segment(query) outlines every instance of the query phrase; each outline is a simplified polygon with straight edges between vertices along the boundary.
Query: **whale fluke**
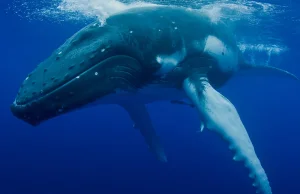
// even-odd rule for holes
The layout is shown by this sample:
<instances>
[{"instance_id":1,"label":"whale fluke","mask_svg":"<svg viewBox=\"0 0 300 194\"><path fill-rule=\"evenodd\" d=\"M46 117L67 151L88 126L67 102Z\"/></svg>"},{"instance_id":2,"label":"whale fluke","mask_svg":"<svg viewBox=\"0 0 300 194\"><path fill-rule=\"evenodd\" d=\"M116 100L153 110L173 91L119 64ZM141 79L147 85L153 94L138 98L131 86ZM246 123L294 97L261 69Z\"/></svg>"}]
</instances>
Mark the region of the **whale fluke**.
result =
<instances>
[{"instance_id":1,"label":"whale fluke","mask_svg":"<svg viewBox=\"0 0 300 194\"><path fill-rule=\"evenodd\" d=\"M221 136L225 141L229 143L229 148L235 152L235 156L232 158L236 161L244 161L245 167L249 169L250 173L249 177L253 178L254 180L253 186L257 188L257 193L268 194L272 194L271 188L266 174L256 154L253 146L245 128L234 105L225 97L214 89L209 83L207 78L200 75L194 75L194 76L187 77L183 83L183 87L187 95L197 108L197 109L200 114L200 120L204 122L205 128L215 132Z\"/></svg>"}]
</instances>

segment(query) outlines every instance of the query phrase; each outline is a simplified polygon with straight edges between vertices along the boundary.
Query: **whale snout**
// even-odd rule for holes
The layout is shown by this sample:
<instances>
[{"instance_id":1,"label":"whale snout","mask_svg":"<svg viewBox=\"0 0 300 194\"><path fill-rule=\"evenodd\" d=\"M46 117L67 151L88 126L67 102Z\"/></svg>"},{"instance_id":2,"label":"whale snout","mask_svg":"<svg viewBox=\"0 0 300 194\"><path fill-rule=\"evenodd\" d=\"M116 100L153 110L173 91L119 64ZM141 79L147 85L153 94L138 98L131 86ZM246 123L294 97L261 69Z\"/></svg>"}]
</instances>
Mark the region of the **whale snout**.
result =
<instances>
[{"instance_id":1,"label":"whale snout","mask_svg":"<svg viewBox=\"0 0 300 194\"><path fill-rule=\"evenodd\" d=\"M13 115L18 118L33 126L37 126L38 125L42 122L53 117L54 117L64 110L58 108L54 106L49 107L46 103L37 102L24 105L18 105L15 100L15 102L11 104L10 108Z\"/></svg>"},{"instance_id":2,"label":"whale snout","mask_svg":"<svg viewBox=\"0 0 300 194\"><path fill-rule=\"evenodd\" d=\"M33 97L30 93L24 91L34 90L36 89L29 84L23 84L21 92L20 91L11 106L11 112L18 118L34 126L38 125L41 122L65 113L75 110L95 101L108 94L114 93L114 84L110 80L106 66L108 61L104 60L95 65L91 68L85 71L68 81L61 84L49 91L45 92Z\"/></svg>"},{"instance_id":3,"label":"whale snout","mask_svg":"<svg viewBox=\"0 0 300 194\"><path fill-rule=\"evenodd\" d=\"M105 61L116 53L115 44L118 40L113 29L108 26L104 27L99 27L99 25L91 24L76 33L57 49L46 59L39 64L25 79L21 85L15 100L10 107L14 116L34 126L48 119L52 118L83 106L111 92L112 85L110 83L106 84L109 80L106 73Z\"/></svg>"},{"instance_id":4,"label":"whale snout","mask_svg":"<svg viewBox=\"0 0 300 194\"><path fill-rule=\"evenodd\" d=\"M40 92L38 96L37 93L34 97L29 91L33 91L37 90L32 84L28 84L29 77L22 85L15 100L11 106L11 112L18 118L34 126L35 126L48 119L53 118L65 113L81 108L102 98L110 94L116 93L118 89L125 90L129 87L137 87L137 86L141 80L140 73L140 67L138 62L131 57L118 55L110 57L96 64L92 67L79 74L68 81L54 87L46 92ZM38 85L39 82L35 83Z\"/></svg>"}]
</instances>

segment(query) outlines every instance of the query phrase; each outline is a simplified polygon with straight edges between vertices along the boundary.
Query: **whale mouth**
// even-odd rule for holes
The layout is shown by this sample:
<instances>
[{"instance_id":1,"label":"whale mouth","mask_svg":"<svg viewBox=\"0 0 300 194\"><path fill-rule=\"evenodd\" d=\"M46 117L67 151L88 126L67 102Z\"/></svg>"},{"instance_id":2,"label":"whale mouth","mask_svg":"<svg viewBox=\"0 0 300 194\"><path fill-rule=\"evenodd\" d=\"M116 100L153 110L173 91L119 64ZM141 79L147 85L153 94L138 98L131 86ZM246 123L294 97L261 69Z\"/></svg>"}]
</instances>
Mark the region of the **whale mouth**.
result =
<instances>
[{"instance_id":1,"label":"whale mouth","mask_svg":"<svg viewBox=\"0 0 300 194\"><path fill-rule=\"evenodd\" d=\"M19 94L11 107L11 112L18 118L34 126L36 126L43 121L50 119L74 110L79 109L109 94L115 93L117 89L122 89L137 88L139 85L142 79L146 79L142 72L141 66L137 60L127 55L116 55L107 58L87 69L66 82L58 85L46 93L44 93L36 98L33 98L25 103L19 103L20 98L24 98L24 91L23 96ZM31 87L32 86L27 83L27 87ZM27 88L23 86L24 90Z\"/></svg>"},{"instance_id":2,"label":"whale mouth","mask_svg":"<svg viewBox=\"0 0 300 194\"><path fill-rule=\"evenodd\" d=\"M104 87L98 87L95 82L101 83L105 79L105 75L101 71L101 66L106 62L104 60L100 62L93 65L82 72L75 75L67 80L63 81L56 85L44 91L41 89L39 93L33 92L29 95L31 98L25 95L29 92L23 92L36 89L27 83L23 84L20 89L23 93L19 92L15 100L10 107L13 114L20 119L34 126L38 125L43 121L48 119L70 111L80 107L101 97L106 94L105 88L102 92L100 89ZM28 82L31 78L26 78L24 82ZM36 88L39 88L38 84Z\"/></svg>"}]
</instances>

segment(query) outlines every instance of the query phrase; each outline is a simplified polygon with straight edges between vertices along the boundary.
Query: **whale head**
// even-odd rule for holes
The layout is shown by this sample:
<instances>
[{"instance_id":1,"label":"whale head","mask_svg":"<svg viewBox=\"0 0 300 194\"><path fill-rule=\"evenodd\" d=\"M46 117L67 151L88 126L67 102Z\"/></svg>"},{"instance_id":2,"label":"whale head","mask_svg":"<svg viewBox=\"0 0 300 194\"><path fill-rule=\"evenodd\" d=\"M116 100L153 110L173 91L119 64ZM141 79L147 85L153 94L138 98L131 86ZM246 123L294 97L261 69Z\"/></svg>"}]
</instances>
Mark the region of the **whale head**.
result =
<instances>
[{"instance_id":1,"label":"whale head","mask_svg":"<svg viewBox=\"0 0 300 194\"><path fill-rule=\"evenodd\" d=\"M126 76L127 71L133 71L132 74L136 71L141 71L134 57L135 53L129 49L124 49L121 38L112 26L102 26L98 23L93 23L82 29L70 38L50 55L47 59L41 62L25 79L21 85L16 98L11 106L11 110L14 116L34 126L46 120L71 111L90 103L108 94L115 92L115 84L118 79L123 79L128 82L134 82L133 78Z\"/></svg>"}]
</instances>

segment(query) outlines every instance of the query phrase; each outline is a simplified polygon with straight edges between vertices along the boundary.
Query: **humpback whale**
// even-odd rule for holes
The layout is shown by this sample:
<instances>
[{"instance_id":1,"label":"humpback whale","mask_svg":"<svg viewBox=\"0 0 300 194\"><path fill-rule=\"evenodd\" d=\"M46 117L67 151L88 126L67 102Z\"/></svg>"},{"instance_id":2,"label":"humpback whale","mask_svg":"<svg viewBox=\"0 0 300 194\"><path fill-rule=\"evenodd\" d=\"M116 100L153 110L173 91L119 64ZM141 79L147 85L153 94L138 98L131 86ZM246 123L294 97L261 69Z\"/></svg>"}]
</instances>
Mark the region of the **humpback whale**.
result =
<instances>
[{"instance_id":1,"label":"humpback whale","mask_svg":"<svg viewBox=\"0 0 300 194\"><path fill-rule=\"evenodd\" d=\"M29 74L21 85L16 98L10 108L14 116L33 126L37 126L45 121L91 105L112 104L118 104L127 111L134 123L134 127L139 130L150 150L160 160L166 162L167 160L162 144L154 129L145 105L157 101L168 101L174 103L180 103L187 99L191 106L197 110L201 124L201 130L207 130L212 131L219 135L229 144L229 148L234 152L233 160L244 162L245 166L250 172L250 176L253 180L258 193L268 194L272 193L268 178L257 156L253 145L234 105L216 90L226 84L228 80L239 72L253 70L263 72L270 72L275 75L280 75L297 80L298 78L289 72L273 67L252 65L245 62L237 45L234 34L226 23L221 21L217 23L212 21L206 14L178 7L154 6L133 8L109 16L104 24L97 21L90 24L80 30L68 39L47 58L43 61Z\"/></svg>"}]
</instances>

